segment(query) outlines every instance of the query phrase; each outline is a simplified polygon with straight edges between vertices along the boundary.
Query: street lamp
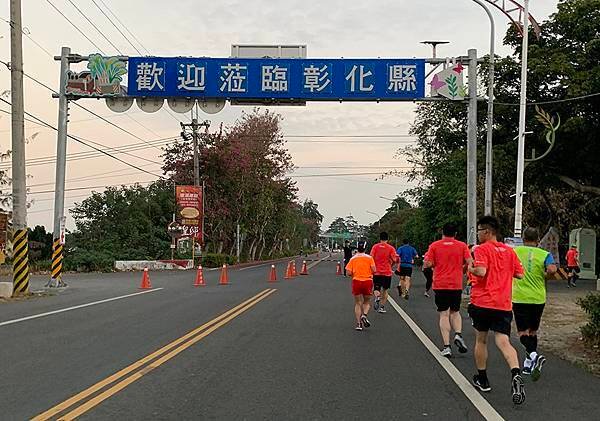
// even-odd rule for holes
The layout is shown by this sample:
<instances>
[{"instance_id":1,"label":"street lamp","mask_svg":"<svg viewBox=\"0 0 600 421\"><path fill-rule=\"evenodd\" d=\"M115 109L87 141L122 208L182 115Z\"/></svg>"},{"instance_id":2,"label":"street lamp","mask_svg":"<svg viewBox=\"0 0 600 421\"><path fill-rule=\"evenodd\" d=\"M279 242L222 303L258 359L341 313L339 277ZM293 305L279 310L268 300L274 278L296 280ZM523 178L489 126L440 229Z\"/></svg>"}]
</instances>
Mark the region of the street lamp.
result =
<instances>
[{"instance_id":1,"label":"street lamp","mask_svg":"<svg viewBox=\"0 0 600 421\"><path fill-rule=\"evenodd\" d=\"M495 56L495 22L489 8L480 0L472 0L483 8L488 16L490 21L490 40L489 65L488 98L487 121L486 159L485 172L484 210L484 215L491 215L492 211L492 177L493 155L493 112L494 90Z\"/></svg>"},{"instance_id":2,"label":"street lamp","mask_svg":"<svg viewBox=\"0 0 600 421\"><path fill-rule=\"evenodd\" d=\"M385 200L387 200L391 202L395 205L396 209L396 212L399 213L400 209L399 210L399 205L396 201L395 199L391 199L386 197L380 196L379 197Z\"/></svg>"},{"instance_id":3,"label":"street lamp","mask_svg":"<svg viewBox=\"0 0 600 421\"><path fill-rule=\"evenodd\" d=\"M523 186L523 182L525 162L525 151L526 99L527 70L528 50L529 16L529 0L524 0L523 28L522 51L521 82L518 144L517 169L515 209L514 233L515 237L521 237L522 224Z\"/></svg>"},{"instance_id":4,"label":"street lamp","mask_svg":"<svg viewBox=\"0 0 600 421\"><path fill-rule=\"evenodd\" d=\"M378 217L378 227L380 227L380 222L381 218L377 213L373 212L367 210L366 212L370 214L372 214Z\"/></svg>"}]
</instances>

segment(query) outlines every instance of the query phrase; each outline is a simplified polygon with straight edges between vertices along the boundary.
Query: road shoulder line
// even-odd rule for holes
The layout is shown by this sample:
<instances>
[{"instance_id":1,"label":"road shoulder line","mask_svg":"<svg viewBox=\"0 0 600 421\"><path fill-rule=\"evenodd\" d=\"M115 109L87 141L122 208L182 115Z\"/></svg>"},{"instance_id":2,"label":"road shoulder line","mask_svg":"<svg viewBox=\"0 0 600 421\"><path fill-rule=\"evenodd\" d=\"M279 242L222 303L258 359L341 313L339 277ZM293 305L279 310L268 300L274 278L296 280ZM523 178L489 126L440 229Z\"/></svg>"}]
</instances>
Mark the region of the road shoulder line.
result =
<instances>
[{"instance_id":1,"label":"road shoulder line","mask_svg":"<svg viewBox=\"0 0 600 421\"><path fill-rule=\"evenodd\" d=\"M88 303L52 311L33 315L11 320L0 322L0 327L39 318L61 313L78 309L114 301L140 295L145 294L156 292L161 290L164 288L155 288L153 289L139 292L116 297L111 298Z\"/></svg>"},{"instance_id":2,"label":"road shoulder line","mask_svg":"<svg viewBox=\"0 0 600 421\"><path fill-rule=\"evenodd\" d=\"M440 355L440 351L431 340L406 312L389 296L388 301L400 316L412 330L415 335L422 343L425 347L448 374L453 381L486 420L495 420L499 421L504 420L502 417L489 402L478 393L468 380L464 376L448 359Z\"/></svg>"}]
</instances>

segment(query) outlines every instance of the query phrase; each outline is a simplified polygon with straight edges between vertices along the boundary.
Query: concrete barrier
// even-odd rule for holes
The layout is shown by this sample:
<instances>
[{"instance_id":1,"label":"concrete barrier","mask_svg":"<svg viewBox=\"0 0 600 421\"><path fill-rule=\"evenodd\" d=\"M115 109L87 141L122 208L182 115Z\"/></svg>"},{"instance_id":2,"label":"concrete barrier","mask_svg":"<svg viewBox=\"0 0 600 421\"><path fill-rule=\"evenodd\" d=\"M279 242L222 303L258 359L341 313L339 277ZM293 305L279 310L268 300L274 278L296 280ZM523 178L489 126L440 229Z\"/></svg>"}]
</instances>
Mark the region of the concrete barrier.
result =
<instances>
[{"instance_id":1,"label":"concrete barrier","mask_svg":"<svg viewBox=\"0 0 600 421\"><path fill-rule=\"evenodd\" d=\"M12 297L13 289L13 283L11 282L0 282L0 298L10 298Z\"/></svg>"},{"instance_id":2,"label":"concrete barrier","mask_svg":"<svg viewBox=\"0 0 600 421\"><path fill-rule=\"evenodd\" d=\"M171 261L167 260L163 261L143 261L115 261L115 269L121 271L138 271L146 268L149 270L184 270L193 268L193 262L190 260L177 260Z\"/></svg>"}]
</instances>

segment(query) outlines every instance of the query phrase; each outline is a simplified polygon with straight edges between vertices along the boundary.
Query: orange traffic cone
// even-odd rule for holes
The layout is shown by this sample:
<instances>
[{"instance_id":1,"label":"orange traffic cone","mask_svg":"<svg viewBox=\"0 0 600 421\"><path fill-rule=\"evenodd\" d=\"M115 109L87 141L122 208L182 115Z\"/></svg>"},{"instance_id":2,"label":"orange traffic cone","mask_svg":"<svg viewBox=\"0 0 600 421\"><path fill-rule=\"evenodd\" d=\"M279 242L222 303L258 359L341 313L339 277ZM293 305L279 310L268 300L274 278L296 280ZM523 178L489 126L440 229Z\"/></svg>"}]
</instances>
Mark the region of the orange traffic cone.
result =
<instances>
[{"instance_id":1,"label":"orange traffic cone","mask_svg":"<svg viewBox=\"0 0 600 421\"><path fill-rule=\"evenodd\" d=\"M301 270L300 275L308 275L308 272L307 265L306 261L303 261L303 264Z\"/></svg>"},{"instance_id":2,"label":"orange traffic cone","mask_svg":"<svg viewBox=\"0 0 600 421\"><path fill-rule=\"evenodd\" d=\"M284 278L285 279L290 279L292 276L292 270L291 266L292 262L290 261L287 266L286 271Z\"/></svg>"},{"instance_id":3,"label":"orange traffic cone","mask_svg":"<svg viewBox=\"0 0 600 421\"><path fill-rule=\"evenodd\" d=\"M342 271L341 264L340 262L337 262L336 275L342 275Z\"/></svg>"},{"instance_id":4,"label":"orange traffic cone","mask_svg":"<svg viewBox=\"0 0 600 421\"><path fill-rule=\"evenodd\" d=\"M272 264L269 278L269 282L275 282L277 281L277 277L276 272L275 265L273 265Z\"/></svg>"},{"instance_id":5,"label":"orange traffic cone","mask_svg":"<svg viewBox=\"0 0 600 421\"><path fill-rule=\"evenodd\" d=\"M296 266L296 262L294 261L292 261L291 264L292 273L292 277L294 277L298 275Z\"/></svg>"},{"instance_id":6,"label":"orange traffic cone","mask_svg":"<svg viewBox=\"0 0 600 421\"><path fill-rule=\"evenodd\" d=\"M141 283L139 288L142 289L150 289L152 288L147 268L145 268L143 272L143 275Z\"/></svg>"},{"instance_id":7,"label":"orange traffic cone","mask_svg":"<svg viewBox=\"0 0 600 421\"><path fill-rule=\"evenodd\" d=\"M194 285L195 287L202 286L206 286L205 281L203 276L203 272L202 267L203 266L199 265L197 271L195 280Z\"/></svg>"},{"instance_id":8,"label":"orange traffic cone","mask_svg":"<svg viewBox=\"0 0 600 421\"><path fill-rule=\"evenodd\" d=\"M226 264L223 264L223 265L219 281L220 286L221 285L228 285L229 283L228 273Z\"/></svg>"}]
</instances>

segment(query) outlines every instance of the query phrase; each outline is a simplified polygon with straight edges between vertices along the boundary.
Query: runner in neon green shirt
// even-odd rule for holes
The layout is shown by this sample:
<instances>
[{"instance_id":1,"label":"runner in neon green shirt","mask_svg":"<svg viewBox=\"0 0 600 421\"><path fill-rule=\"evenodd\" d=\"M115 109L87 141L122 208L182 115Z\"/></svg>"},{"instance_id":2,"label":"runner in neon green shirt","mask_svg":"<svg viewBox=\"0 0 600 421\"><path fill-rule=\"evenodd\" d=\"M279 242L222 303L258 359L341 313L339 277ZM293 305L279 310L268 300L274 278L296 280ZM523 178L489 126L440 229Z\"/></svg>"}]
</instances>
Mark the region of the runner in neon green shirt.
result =
<instances>
[{"instance_id":1,"label":"runner in neon green shirt","mask_svg":"<svg viewBox=\"0 0 600 421\"><path fill-rule=\"evenodd\" d=\"M524 279L513 279L512 299L514 316L520 341L524 345L527 355L524 363L523 374L531 374L532 380L537 381L540 376L542 368L546 360L544 356L537 353L537 333L546 301L546 277L555 273L557 268L552 255L547 251L537 247L539 239L538 231L534 228L527 228L523 234L524 245L515 247L514 249L524 269Z\"/></svg>"}]
</instances>

